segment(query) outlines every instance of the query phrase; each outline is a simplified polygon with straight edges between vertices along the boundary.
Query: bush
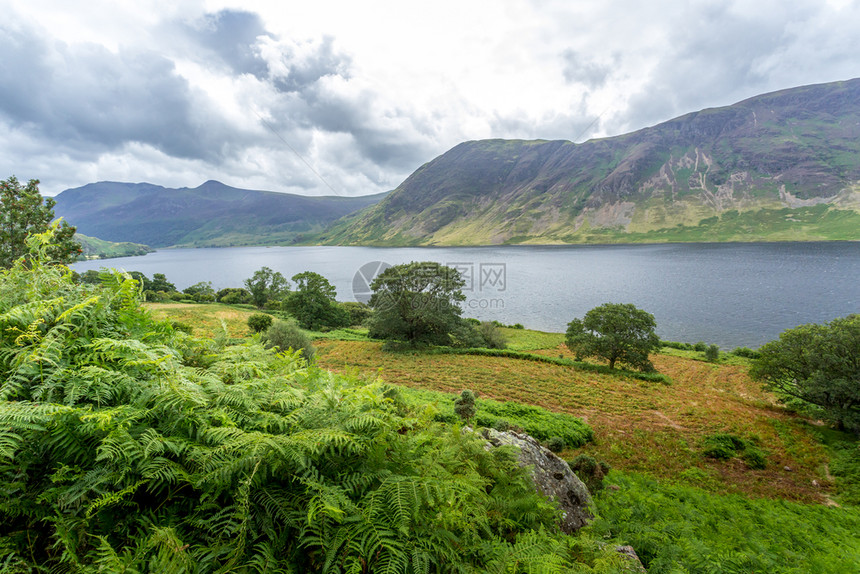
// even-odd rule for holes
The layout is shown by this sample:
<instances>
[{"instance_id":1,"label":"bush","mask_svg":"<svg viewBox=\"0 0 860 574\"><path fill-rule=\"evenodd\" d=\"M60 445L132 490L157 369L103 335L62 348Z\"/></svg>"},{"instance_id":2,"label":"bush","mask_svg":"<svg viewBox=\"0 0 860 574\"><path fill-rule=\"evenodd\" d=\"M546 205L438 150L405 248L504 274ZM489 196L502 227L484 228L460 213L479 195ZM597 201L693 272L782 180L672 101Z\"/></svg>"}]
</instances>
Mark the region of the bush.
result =
<instances>
[{"instance_id":1,"label":"bush","mask_svg":"<svg viewBox=\"0 0 860 574\"><path fill-rule=\"evenodd\" d=\"M704 352L706 351L708 347L706 343L702 341L698 341L700 342L696 342L693 346L693 350L697 351L698 352Z\"/></svg>"},{"instance_id":2,"label":"bush","mask_svg":"<svg viewBox=\"0 0 860 574\"><path fill-rule=\"evenodd\" d=\"M592 494L596 493L604 488L603 480L610 470L609 464L603 461L598 462L596 459L586 454L581 454L568 463L571 469L583 482Z\"/></svg>"},{"instance_id":3,"label":"bush","mask_svg":"<svg viewBox=\"0 0 860 574\"><path fill-rule=\"evenodd\" d=\"M725 460L737 457L742 458L749 468L758 470L766 468L767 452L757 446L758 440L754 438L747 440L728 433L719 433L705 437L703 444L703 454L707 457L720 460Z\"/></svg>"},{"instance_id":4,"label":"bush","mask_svg":"<svg viewBox=\"0 0 860 574\"><path fill-rule=\"evenodd\" d=\"M462 391L459 397L455 401L454 411L463 421L467 423L475 416L476 412L475 402L476 398L474 394L471 390L466 389Z\"/></svg>"},{"instance_id":5,"label":"bush","mask_svg":"<svg viewBox=\"0 0 860 574\"><path fill-rule=\"evenodd\" d=\"M216 301L226 304L249 304L253 302L253 299L250 293L246 289L240 288L225 288L218 291L215 295Z\"/></svg>"},{"instance_id":6,"label":"bush","mask_svg":"<svg viewBox=\"0 0 860 574\"><path fill-rule=\"evenodd\" d=\"M296 324L290 321L276 320L265 332L260 341L268 348L274 348L280 351L286 351L292 348L294 351L301 350L305 359L309 361L313 358L315 351L310 339Z\"/></svg>"},{"instance_id":7,"label":"bush","mask_svg":"<svg viewBox=\"0 0 860 574\"><path fill-rule=\"evenodd\" d=\"M262 313L254 313L248 317L247 323L252 332L256 333L260 333L267 330L273 324L273 317L270 315Z\"/></svg>"},{"instance_id":8,"label":"bush","mask_svg":"<svg viewBox=\"0 0 860 574\"><path fill-rule=\"evenodd\" d=\"M510 328L515 329L522 330L524 329L524 325L520 323L516 323L512 325L511 324Z\"/></svg>"},{"instance_id":9,"label":"bush","mask_svg":"<svg viewBox=\"0 0 860 574\"><path fill-rule=\"evenodd\" d=\"M758 351L751 349L747 347L739 347L730 352L737 356L752 359L758 359L761 355Z\"/></svg>"},{"instance_id":10,"label":"bush","mask_svg":"<svg viewBox=\"0 0 860 574\"><path fill-rule=\"evenodd\" d=\"M349 317L349 326L363 326L372 314L372 309L364 303L358 302L344 302L339 303L340 307L346 311Z\"/></svg>"},{"instance_id":11,"label":"bush","mask_svg":"<svg viewBox=\"0 0 860 574\"><path fill-rule=\"evenodd\" d=\"M559 436L551 436L546 442L546 448L555 453L558 453L562 451L566 448L566 444L563 438Z\"/></svg>"},{"instance_id":12,"label":"bush","mask_svg":"<svg viewBox=\"0 0 860 574\"><path fill-rule=\"evenodd\" d=\"M705 351L705 359L709 362L718 362L720 353L719 351L719 347L714 344L710 344Z\"/></svg>"},{"instance_id":13,"label":"bush","mask_svg":"<svg viewBox=\"0 0 860 574\"><path fill-rule=\"evenodd\" d=\"M478 332L483 340L485 348L502 349L507 348L507 339L496 324L496 322L481 322L477 328Z\"/></svg>"},{"instance_id":14,"label":"bush","mask_svg":"<svg viewBox=\"0 0 860 574\"><path fill-rule=\"evenodd\" d=\"M694 345L687 343L671 341L662 341L661 339L660 343L662 347L666 347L671 348L682 350L694 350Z\"/></svg>"}]
</instances>

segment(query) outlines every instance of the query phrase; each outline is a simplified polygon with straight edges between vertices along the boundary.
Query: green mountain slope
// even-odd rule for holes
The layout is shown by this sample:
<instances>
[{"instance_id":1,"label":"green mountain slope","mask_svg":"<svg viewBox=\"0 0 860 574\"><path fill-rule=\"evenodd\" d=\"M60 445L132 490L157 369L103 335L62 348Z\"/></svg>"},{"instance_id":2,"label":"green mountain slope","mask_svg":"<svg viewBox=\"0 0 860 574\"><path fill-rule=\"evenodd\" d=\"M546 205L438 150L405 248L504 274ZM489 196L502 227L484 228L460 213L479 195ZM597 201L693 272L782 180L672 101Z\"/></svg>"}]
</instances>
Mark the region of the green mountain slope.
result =
<instances>
[{"instance_id":1,"label":"green mountain slope","mask_svg":"<svg viewBox=\"0 0 860 574\"><path fill-rule=\"evenodd\" d=\"M485 140L462 143L417 170L382 202L342 221L316 238L320 243L396 245L469 245L511 243L542 243L860 239L860 79L802 87L758 96L731 106L699 111L626 135L576 144L566 141Z\"/></svg>"},{"instance_id":2,"label":"green mountain slope","mask_svg":"<svg viewBox=\"0 0 860 574\"><path fill-rule=\"evenodd\" d=\"M312 197L234 188L215 181L208 181L196 188L172 189L145 183L101 182L63 191L56 198L55 214L63 217L81 233L110 241L143 243L155 247L178 246L221 246L290 243L303 234L317 232L339 218L378 202L385 194L352 198L332 197Z\"/></svg>"},{"instance_id":3,"label":"green mountain slope","mask_svg":"<svg viewBox=\"0 0 860 574\"><path fill-rule=\"evenodd\" d=\"M87 259L98 259L133 256L143 255L155 251L150 246L140 244L127 242L112 242L76 233L74 239L81 244L83 257Z\"/></svg>"}]
</instances>

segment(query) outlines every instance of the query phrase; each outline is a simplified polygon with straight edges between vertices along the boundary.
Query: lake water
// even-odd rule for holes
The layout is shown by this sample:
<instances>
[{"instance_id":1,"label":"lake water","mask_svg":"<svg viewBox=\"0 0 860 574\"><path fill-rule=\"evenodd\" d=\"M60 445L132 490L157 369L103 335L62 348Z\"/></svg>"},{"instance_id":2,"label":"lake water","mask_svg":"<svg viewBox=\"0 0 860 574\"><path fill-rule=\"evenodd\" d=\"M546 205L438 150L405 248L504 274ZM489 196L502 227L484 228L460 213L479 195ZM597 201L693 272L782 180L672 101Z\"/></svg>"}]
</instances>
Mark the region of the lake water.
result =
<instances>
[{"instance_id":1,"label":"lake water","mask_svg":"<svg viewBox=\"0 0 860 574\"><path fill-rule=\"evenodd\" d=\"M532 329L563 332L568 322L604 302L631 303L655 315L660 336L667 340L716 343L726 350L740 346L756 347L779 336L780 331L805 323L819 323L860 311L860 242L828 242L820 243L696 244L601 246L519 246L460 248L386 248L315 246L305 247L256 247L205 249L165 249L145 256L81 262L71 266L78 271L108 267L139 271L151 277L155 273L164 273L180 290L199 281L210 281L216 289L239 286L257 270L266 265L288 278L301 271L314 271L326 277L336 286L339 300L361 300L367 296L366 280L380 265L429 260L458 267L466 279L464 315L508 324L521 323Z\"/></svg>"}]
</instances>

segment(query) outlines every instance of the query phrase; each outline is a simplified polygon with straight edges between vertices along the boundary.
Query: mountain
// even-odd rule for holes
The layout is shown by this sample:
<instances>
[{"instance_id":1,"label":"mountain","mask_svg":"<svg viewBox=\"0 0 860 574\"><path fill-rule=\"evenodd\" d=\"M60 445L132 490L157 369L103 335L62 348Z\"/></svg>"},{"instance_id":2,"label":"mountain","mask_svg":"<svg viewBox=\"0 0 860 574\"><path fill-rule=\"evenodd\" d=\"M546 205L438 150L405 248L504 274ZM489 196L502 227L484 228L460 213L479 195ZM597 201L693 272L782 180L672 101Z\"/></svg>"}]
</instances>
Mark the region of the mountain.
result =
<instances>
[{"instance_id":1,"label":"mountain","mask_svg":"<svg viewBox=\"0 0 860 574\"><path fill-rule=\"evenodd\" d=\"M140 244L127 242L112 242L76 233L74 239L80 243L82 248L82 259L99 259L145 255L154 251L150 246Z\"/></svg>"},{"instance_id":2,"label":"mountain","mask_svg":"<svg viewBox=\"0 0 860 574\"><path fill-rule=\"evenodd\" d=\"M385 194L350 198L336 197L312 197L235 188L210 180L195 188L172 189L146 183L99 182L63 191L56 196L55 216L62 216L81 233L109 241L142 243L154 247L256 245L292 242L303 234L317 232L337 219L378 202Z\"/></svg>"},{"instance_id":3,"label":"mountain","mask_svg":"<svg viewBox=\"0 0 860 574\"><path fill-rule=\"evenodd\" d=\"M462 143L420 168L378 204L344 220L316 238L320 243L396 245L470 245L512 243L544 243L860 239L860 78L848 81L801 87L758 96L730 106L700 111L625 135L575 144L568 141L483 140Z\"/></svg>"}]
</instances>

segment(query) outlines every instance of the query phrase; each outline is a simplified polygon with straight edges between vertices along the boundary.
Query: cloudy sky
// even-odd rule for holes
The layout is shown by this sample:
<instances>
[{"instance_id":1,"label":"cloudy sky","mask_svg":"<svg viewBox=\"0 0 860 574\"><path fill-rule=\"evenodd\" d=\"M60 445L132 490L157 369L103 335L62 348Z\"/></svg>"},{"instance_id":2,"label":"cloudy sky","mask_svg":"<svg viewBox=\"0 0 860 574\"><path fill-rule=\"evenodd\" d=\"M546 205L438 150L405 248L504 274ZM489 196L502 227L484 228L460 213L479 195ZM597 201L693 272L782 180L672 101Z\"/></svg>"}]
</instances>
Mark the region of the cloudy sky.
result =
<instances>
[{"instance_id":1,"label":"cloudy sky","mask_svg":"<svg viewBox=\"0 0 860 574\"><path fill-rule=\"evenodd\" d=\"M729 1L637 0L531 0L338 1L0 0L0 178L40 179L47 195L95 181L145 181L170 187L195 186L210 178L238 187L308 194L362 195L392 189L419 166L462 141L487 138L537 138L579 141L624 133L703 108L726 105L769 90L860 77L860 0Z\"/></svg>"}]
</instances>

